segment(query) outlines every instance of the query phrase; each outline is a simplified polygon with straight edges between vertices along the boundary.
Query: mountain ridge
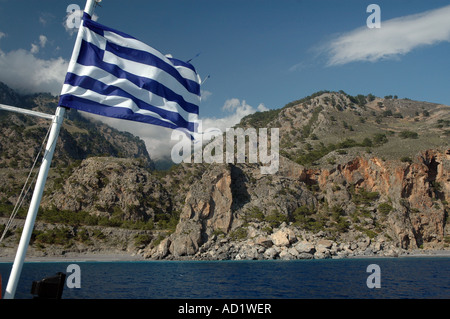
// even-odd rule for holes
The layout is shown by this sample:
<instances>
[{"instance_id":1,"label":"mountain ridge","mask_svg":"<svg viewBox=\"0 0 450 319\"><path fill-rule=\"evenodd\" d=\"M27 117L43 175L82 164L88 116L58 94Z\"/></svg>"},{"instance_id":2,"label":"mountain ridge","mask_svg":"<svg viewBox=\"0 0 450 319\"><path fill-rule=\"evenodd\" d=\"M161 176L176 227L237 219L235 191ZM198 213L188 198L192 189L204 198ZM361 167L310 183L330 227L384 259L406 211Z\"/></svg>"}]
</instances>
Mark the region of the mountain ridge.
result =
<instances>
[{"instance_id":1,"label":"mountain ridge","mask_svg":"<svg viewBox=\"0 0 450 319\"><path fill-rule=\"evenodd\" d=\"M280 129L280 170L275 175L263 176L255 168L259 165L243 164L231 164L214 167L208 166L199 185L192 185L186 199L176 231L156 247L145 253L152 258L245 259L286 259L340 257L358 255L396 255L400 252L416 249L448 248L448 202L450 191L448 168L450 157L449 137L450 107L433 103L419 102L388 96L383 99L372 95L351 97L343 92L322 91L278 109L247 116L236 126L245 128L262 127ZM305 246L312 249L304 251Z\"/></svg>"}]
</instances>

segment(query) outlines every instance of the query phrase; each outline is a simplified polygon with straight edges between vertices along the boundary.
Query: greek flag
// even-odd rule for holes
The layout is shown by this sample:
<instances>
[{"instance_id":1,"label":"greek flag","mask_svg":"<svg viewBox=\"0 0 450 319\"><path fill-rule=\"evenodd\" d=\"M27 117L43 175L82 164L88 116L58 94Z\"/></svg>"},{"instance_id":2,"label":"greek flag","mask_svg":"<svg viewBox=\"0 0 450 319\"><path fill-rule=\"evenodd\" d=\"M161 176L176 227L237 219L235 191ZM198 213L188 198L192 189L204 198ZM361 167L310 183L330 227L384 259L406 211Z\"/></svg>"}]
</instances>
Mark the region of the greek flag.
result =
<instances>
[{"instance_id":1,"label":"greek flag","mask_svg":"<svg viewBox=\"0 0 450 319\"><path fill-rule=\"evenodd\" d=\"M58 105L105 116L147 123L175 129L180 128L192 132L197 132L200 97L200 78L192 64L165 56L156 50L131 36L104 26L92 20L90 16L85 13L83 17L83 23L81 27L82 39L78 57L70 62Z\"/></svg>"}]
</instances>

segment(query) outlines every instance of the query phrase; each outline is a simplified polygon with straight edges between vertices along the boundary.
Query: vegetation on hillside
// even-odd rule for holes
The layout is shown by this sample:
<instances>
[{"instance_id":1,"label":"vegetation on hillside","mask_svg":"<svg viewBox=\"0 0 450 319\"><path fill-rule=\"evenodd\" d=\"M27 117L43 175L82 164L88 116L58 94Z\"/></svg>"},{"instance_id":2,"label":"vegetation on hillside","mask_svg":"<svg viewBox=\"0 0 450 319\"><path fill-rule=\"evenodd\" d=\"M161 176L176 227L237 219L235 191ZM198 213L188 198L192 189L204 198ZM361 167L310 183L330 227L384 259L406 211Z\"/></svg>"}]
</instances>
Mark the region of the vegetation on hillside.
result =
<instances>
[{"instance_id":1,"label":"vegetation on hillside","mask_svg":"<svg viewBox=\"0 0 450 319\"><path fill-rule=\"evenodd\" d=\"M364 95L360 94L353 96L342 91L336 92L320 91L302 99L291 102L279 109L249 115L242 119L240 126L267 127L280 127L280 154L304 166L318 165L323 158L322 164L336 164L342 155L346 155L353 149L361 154L370 154L384 158L389 158L408 162L419 150L432 145L438 147L447 143L441 138L450 135L449 131L450 114L443 113L444 118L435 119L432 115L437 106L430 103L415 102L408 99L400 99L395 95L389 95L384 98L378 98L372 94Z\"/></svg>"},{"instance_id":2,"label":"vegetation on hillside","mask_svg":"<svg viewBox=\"0 0 450 319\"><path fill-rule=\"evenodd\" d=\"M280 108L245 116L238 125L244 127L267 128L280 127L280 154L296 163L305 166L336 165L357 155L367 155L398 160L403 165L411 164L418 150L428 147L449 145L450 127L450 112L442 112L432 104L400 99L396 96L377 97L372 94L352 96L344 92L320 91L301 99L291 102ZM37 221L59 226L45 231L37 231L33 234L32 243L44 246L49 244L71 245L75 242L89 243L93 238L102 239L102 234L86 230L90 226L111 227L158 232L158 238L154 245L163 238L163 234L174 232L180 218L180 208L191 185L200 180L208 166L200 165L176 165L166 172L148 170L174 203L166 211L156 204L157 198L143 196L143 184L136 189L140 204L129 204L126 209L94 201L96 214L83 210L75 212L52 208L40 209ZM143 166L150 168L151 162L141 139L88 120L75 111L69 111L61 135L61 141L45 195L64 191L66 183L79 183L69 179L86 159L93 156L107 157L140 158ZM284 223L292 223L298 228L316 232L327 229L333 234L346 233L353 224L361 232L372 238L381 230L380 220L374 219L374 211L379 212L383 218L394 210L392 202L380 198L380 194L347 185L356 210L351 213L345 211L338 205L330 205L322 198L317 205L303 205L294 208L286 214L276 207L271 207L264 213L256 206L244 212L245 223L265 222L267 233ZM19 114L12 116L0 111L0 127L4 133L0 140L0 177L5 181L0 187L0 217L9 217L30 163L47 131L47 125ZM0 82L0 102L44 109L55 107L55 98L48 94L24 96L2 87ZM89 188L95 198L110 182L107 174L97 170L95 187ZM230 238L238 240L247 238L247 229L245 224L231 233ZM153 238L146 234L135 237L136 246L146 246ZM146 219L139 215L142 206L153 208L152 217ZM249 174L245 183L257 185L257 179ZM17 155L17 151L14 147L28 150L26 156ZM432 184L435 194L438 199L441 185ZM19 211L18 217L23 218L27 212L25 207ZM317 185L308 185L310 192L317 192ZM117 188L114 195L131 190ZM137 215L134 219L126 216L125 212ZM13 138L16 144L8 144L8 138ZM332 189L337 191L340 186L336 184Z\"/></svg>"}]
</instances>

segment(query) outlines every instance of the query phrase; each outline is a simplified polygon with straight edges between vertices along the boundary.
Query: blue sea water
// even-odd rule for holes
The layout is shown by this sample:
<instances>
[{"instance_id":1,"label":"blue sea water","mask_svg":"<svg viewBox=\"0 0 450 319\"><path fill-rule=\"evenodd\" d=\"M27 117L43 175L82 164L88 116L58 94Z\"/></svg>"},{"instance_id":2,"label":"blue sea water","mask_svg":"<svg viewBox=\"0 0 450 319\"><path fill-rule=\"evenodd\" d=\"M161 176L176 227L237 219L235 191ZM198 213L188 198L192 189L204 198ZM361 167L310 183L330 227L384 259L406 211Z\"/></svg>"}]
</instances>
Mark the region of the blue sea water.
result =
<instances>
[{"instance_id":1,"label":"blue sea water","mask_svg":"<svg viewBox=\"0 0 450 319\"><path fill-rule=\"evenodd\" d=\"M75 262L81 269L81 288L69 288L65 285L63 299L231 299L291 299L313 298L342 299L428 299L450 299L450 257L409 258L401 258L339 259L284 261L170 261L114 262ZM32 298L30 291L32 282L67 270L67 266L74 263L58 262L26 262L24 266L15 298L24 299ZM370 264L377 264L380 268L380 288L368 288L366 280L372 274L366 271ZM0 271L3 281L2 291L4 292L12 263L0 263Z\"/></svg>"}]
</instances>

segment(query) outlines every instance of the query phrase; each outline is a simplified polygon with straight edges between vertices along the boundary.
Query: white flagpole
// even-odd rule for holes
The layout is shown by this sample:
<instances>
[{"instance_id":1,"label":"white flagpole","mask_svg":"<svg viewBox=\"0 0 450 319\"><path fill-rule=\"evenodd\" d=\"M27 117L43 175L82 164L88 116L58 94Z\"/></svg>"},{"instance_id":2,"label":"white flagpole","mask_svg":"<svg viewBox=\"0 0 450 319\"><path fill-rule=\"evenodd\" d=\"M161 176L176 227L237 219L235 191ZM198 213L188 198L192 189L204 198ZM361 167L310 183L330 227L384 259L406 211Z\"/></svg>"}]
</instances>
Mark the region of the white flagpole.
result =
<instances>
[{"instance_id":1,"label":"white flagpole","mask_svg":"<svg viewBox=\"0 0 450 319\"><path fill-rule=\"evenodd\" d=\"M4 299L12 299L14 297L19 280L34 225L43 193L51 162L62 123L65 111L64 107L58 107L54 116L51 129L46 147L46 149L40 169L36 184L21 237L17 252L6 289ZM82 25L80 25L70 63L76 62L82 39ZM101 2L98 0L87 0L84 11L91 16L96 2Z\"/></svg>"}]
</instances>

